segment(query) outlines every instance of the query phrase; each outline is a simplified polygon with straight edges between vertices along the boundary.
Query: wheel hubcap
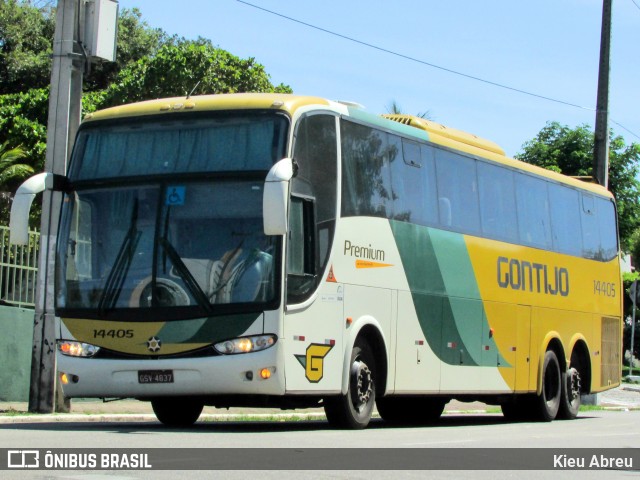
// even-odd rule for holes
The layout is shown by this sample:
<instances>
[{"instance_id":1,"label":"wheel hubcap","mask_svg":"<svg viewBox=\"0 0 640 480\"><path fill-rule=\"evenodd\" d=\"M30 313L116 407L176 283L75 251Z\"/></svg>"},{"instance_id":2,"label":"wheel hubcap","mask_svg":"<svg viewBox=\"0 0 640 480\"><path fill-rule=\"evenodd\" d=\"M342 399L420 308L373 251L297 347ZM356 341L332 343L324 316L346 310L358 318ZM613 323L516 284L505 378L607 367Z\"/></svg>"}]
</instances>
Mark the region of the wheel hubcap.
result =
<instances>
[{"instance_id":1,"label":"wheel hubcap","mask_svg":"<svg viewBox=\"0 0 640 480\"><path fill-rule=\"evenodd\" d=\"M360 361L355 361L352 367L352 398L353 404L356 410L360 411L368 404L372 397L373 393L373 384L371 372L367 365Z\"/></svg>"},{"instance_id":2,"label":"wheel hubcap","mask_svg":"<svg viewBox=\"0 0 640 480\"><path fill-rule=\"evenodd\" d=\"M576 369L572 368L569 372L569 379L570 385L569 383L570 401L573 402L579 397L581 389L581 382L579 373Z\"/></svg>"}]
</instances>

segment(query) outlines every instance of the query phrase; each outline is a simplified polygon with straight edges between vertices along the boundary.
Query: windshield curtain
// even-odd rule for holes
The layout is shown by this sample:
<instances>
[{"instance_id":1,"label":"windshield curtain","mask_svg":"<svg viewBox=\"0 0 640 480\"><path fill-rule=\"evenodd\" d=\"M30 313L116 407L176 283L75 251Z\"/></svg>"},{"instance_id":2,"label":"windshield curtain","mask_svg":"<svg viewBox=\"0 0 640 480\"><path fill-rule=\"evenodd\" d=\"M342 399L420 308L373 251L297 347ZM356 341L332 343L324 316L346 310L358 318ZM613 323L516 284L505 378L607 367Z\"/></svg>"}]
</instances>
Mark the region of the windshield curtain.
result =
<instances>
[{"instance_id":1,"label":"windshield curtain","mask_svg":"<svg viewBox=\"0 0 640 480\"><path fill-rule=\"evenodd\" d=\"M245 309L263 309L276 298L275 237L264 235L262 220L262 185L260 181L213 181L185 182L80 190L67 195L59 248L57 294L57 308L71 310L92 310L101 318L118 309L178 308L193 307L195 316L210 315L220 311L220 307L243 304Z\"/></svg>"},{"instance_id":2,"label":"windshield curtain","mask_svg":"<svg viewBox=\"0 0 640 480\"><path fill-rule=\"evenodd\" d=\"M246 112L241 114L221 114L204 118L185 117L148 121L136 120L93 126L83 129L79 134L69 176L72 181L129 177L163 174L209 172L252 171L268 171L273 164L282 157L285 147L288 119L283 115Z\"/></svg>"}]
</instances>

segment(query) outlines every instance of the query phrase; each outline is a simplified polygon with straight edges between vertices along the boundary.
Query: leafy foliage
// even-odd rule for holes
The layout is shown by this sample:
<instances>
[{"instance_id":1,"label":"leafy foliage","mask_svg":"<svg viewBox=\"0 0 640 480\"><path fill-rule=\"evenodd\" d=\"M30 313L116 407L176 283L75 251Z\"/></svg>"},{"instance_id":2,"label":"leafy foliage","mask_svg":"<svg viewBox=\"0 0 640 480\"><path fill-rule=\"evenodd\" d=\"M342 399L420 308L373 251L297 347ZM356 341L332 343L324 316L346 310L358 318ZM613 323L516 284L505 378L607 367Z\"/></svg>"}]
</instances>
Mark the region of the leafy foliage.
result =
<instances>
[{"instance_id":1,"label":"leafy foliage","mask_svg":"<svg viewBox=\"0 0 640 480\"><path fill-rule=\"evenodd\" d=\"M110 106L137 101L165 97L185 96L191 93L195 94L204 93L271 92L290 93L290 87L283 85L273 86L263 66L256 62L254 58L242 59L224 50L213 46L209 40L201 38L195 41L180 40L163 45L156 55L144 57L122 71L114 82L106 91L103 106Z\"/></svg>"},{"instance_id":2,"label":"leafy foliage","mask_svg":"<svg viewBox=\"0 0 640 480\"><path fill-rule=\"evenodd\" d=\"M0 145L0 184L6 185L10 185L23 180L34 173L33 167L23 163L17 163L26 156L24 151L20 146L16 147L10 147L6 141L4 144Z\"/></svg>"},{"instance_id":3,"label":"leafy foliage","mask_svg":"<svg viewBox=\"0 0 640 480\"><path fill-rule=\"evenodd\" d=\"M629 294L631 284L635 281L640 280L640 274L636 272L632 273L623 273L623 290L625 294L623 298L624 304L624 311L623 316L626 320L623 332L623 351L628 351L631 347L630 343L631 337L631 328L633 308L633 304ZM634 358L640 358L640 325L638 325L638 321L640 321L640 310L636 309L636 323L634 331Z\"/></svg>"},{"instance_id":4,"label":"leafy foliage","mask_svg":"<svg viewBox=\"0 0 640 480\"><path fill-rule=\"evenodd\" d=\"M147 23L141 19L141 12L136 8L130 9L124 9L119 12L117 44L117 55L116 62L107 62L91 66L90 72L84 78L84 91L93 92L106 89L109 85L115 81L120 71L143 57L155 55L162 45L175 41L175 37L170 37L167 33L160 29L151 28Z\"/></svg>"},{"instance_id":5,"label":"leafy foliage","mask_svg":"<svg viewBox=\"0 0 640 480\"><path fill-rule=\"evenodd\" d=\"M48 104L48 88L29 90L23 93L0 95L0 142L13 146L21 146L25 154L24 160L36 171L41 171L44 167L44 162L46 146L46 128Z\"/></svg>"},{"instance_id":6,"label":"leafy foliage","mask_svg":"<svg viewBox=\"0 0 640 480\"><path fill-rule=\"evenodd\" d=\"M516 155L517 159L571 176L591 177L593 168L594 133L586 124L572 129L557 122L549 122L534 139L524 144L522 152ZM632 234L640 225L640 183L637 178L640 172L639 164L640 158L640 144L625 145L624 139L610 131L609 180L609 188L616 198L619 221L619 230L622 248L628 252L632 246Z\"/></svg>"},{"instance_id":7,"label":"leafy foliage","mask_svg":"<svg viewBox=\"0 0 640 480\"><path fill-rule=\"evenodd\" d=\"M190 41L172 36L161 30L151 28L142 18L140 11L123 9L118 17L117 62L92 66L89 73L84 76L83 115L104 107L164 96L186 95L197 86L195 93L224 93L250 91L261 92L291 92L290 87L283 85L273 86L264 68L252 58L241 59L224 50L214 47L208 39ZM0 111L0 144L14 147L19 145L24 152L23 163L36 171L43 171L45 159L52 43L55 29L55 9L52 2L36 2L29 0L2 0L0 4ZM0 190L12 190L15 185L4 184L0 177Z\"/></svg>"},{"instance_id":8,"label":"leafy foliage","mask_svg":"<svg viewBox=\"0 0 640 480\"><path fill-rule=\"evenodd\" d=\"M48 5L37 7L30 1L3 0L0 5L0 94L15 93L22 91L26 88L42 88L49 84L53 35L55 30L55 19L54 10Z\"/></svg>"}]
</instances>

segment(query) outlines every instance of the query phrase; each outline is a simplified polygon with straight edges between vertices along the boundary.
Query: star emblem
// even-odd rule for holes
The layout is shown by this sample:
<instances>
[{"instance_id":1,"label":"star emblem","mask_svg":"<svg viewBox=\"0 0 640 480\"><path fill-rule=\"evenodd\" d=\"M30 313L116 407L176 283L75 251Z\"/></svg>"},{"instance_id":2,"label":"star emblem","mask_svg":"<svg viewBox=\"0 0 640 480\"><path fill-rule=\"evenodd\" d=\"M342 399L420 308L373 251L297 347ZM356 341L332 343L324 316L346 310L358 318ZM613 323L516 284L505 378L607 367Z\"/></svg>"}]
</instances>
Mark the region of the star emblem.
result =
<instances>
[{"instance_id":1,"label":"star emblem","mask_svg":"<svg viewBox=\"0 0 640 480\"><path fill-rule=\"evenodd\" d=\"M147 347L150 351L154 353L160 350L162 343L160 339L154 336L150 338L149 338L147 342Z\"/></svg>"}]
</instances>

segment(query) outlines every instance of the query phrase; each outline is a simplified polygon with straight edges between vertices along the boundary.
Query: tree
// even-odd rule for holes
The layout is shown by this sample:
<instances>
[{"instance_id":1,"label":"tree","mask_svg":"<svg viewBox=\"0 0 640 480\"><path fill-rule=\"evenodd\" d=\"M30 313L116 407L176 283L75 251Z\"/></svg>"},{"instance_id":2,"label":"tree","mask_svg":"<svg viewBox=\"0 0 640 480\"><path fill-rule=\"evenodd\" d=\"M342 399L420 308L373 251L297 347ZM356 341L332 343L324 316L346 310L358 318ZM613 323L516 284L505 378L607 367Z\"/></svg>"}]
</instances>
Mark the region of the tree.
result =
<instances>
[{"instance_id":1,"label":"tree","mask_svg":"<svg viewBox=\"0 0 640 480\"><path fill-rule=\"evenodd\" d=\"M582 125L572 129L557 122L549 122L534 139L522 145L523 151L514 157L519 160L571 176L592 177L593 163L594 133L588 125ZM632 247L632 235L640 226L640 183L637 178L640 172L639 164L640 158L640 144L633 143L627 146L623 138L610 131L610 143L609 188L615 197L617 202L619 229L622 250L629 252Z\"/></svg>"},{"instance_id":2,"label":"tree","mask_svg":"<svg viewBox=\"0 0 640 480\"><path fill-rule=\"evenodd\" d=\"M17 163L21 160L25 158L26 154L22 147L12 147L6 142L0 145L0 220L5 225L8 221L10 206L11 196L10 192L22 181L35 172L30 165L23 163Z\"/></svg>"},{"instance_id":3,"label":"tree","mask_svg":"<svg viewBox=\"0 0 640 480\"><path fill-rule=\"evenodd\" d=\"M119 14L117 62L92 66L91 71L84 79L83 114L114 105L163 96L185 95L197 85L196 93L220 93L250 91L271 91L290 92L290 87L272 85L263 67L252 58L244 60L213 46L209 40L187 41L148 26L137 9L129 10L124 9ZM0 144L21 145L25 153L23 163L30 165L36 172L44 168L46 144L46 132L49 92L51 47L54 33L55 9L50 1L4 0L0 2L0 111Z\"/></svg>"},{"instance_id":4,"label":"tree","mask_svg":"<svg viewBox=\"0 0 640 480\"><path fill-rule=\"evenodd\" d=\"M205 93L212 94L246 92L270 92L291 93L290 87L283 85L274 86L270 81L269 76L265 71L264 66L256 62L254 58L242 59L222 49L213 46L210 40L200 38L194 41L180 39L162 46L156 55L144 57L120 72L115 81L106 91L101 107L117 105L137 101L165 97L186 96L191 93L196 94Z\"/></svg>"},{"instance_id":5,"label":"tree","mask_svg":"<svg viewBox=\"0 0 640 480\"><path fill-rule=\"evenodd\" d=\"M51 63L52 43L55 27L55 11L48 3L39 7L29 0L20 1L16 0L3 0L0 5L0 94L15 93L31 88L41 88L49 85Z\"/></svg>"},{"instance_id":6,"label":"tree","mask_svg":"<svg viewBox=\"0 0 640 480\"><path fill-rule=\"evenodd\" d=\"M401 106L396 100L392 100L390 104L386 107L388 114L396 114L401 115L405 114ZM423 111L425 112L420 112L415 115L420 118L427 120L432 120L431 112L428 110Z\"/></svg>"},{"instance_id":7,"label":"tree","mask_svg":"<svg viewBox=\"0 0 640 480\"><path fill-rule=\"evenodd\" d=\"M34 173L33 167L27 164L17 162L27 156L21 146L15 147L10 147L6 141L0 147L0 189L4 190L7 185L11 185L18 183Z\"/></svg>"},{"instance_id":8,"label":"tree","mask_svg":"<svg viewBox=\"0 0 640 480\"><path fill-rule=\"evenodd\" d=\"M176 37L171 37L161 29L151 28L146 22L141 19L141 12L136 8L130 9L124 9L119 12L118 23L117 48L116 62L105 62L91 67L90 71L84 78L84 90L92 92L105 89L115 81L119 72L144 57L155 55L162 46L176 41Z\"/></svg>"},{"instance_id":9,"label":"tree","mask_svg":"<svg viewBox=\"0 0 640 480\"><path fill-rule=\"evenodd\" d=\"M0 94L21 92L27 89L48 87L50 79L52 45L55 29L55 9L50 2L35 2L28 0L8 0L0 2L0 50L3 54L0 58ZM162 45L174 39L161 29L152 28L142 20L140 10L133 8L120 10L118 21L117 52L116 62L107 62L92 66L84 80L84 91L93 91L105 89L115 78L119 71L142 57L155 54Z\"/></svg>"}]
</instances>

